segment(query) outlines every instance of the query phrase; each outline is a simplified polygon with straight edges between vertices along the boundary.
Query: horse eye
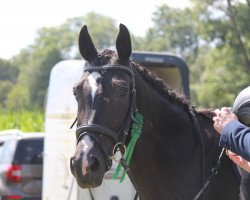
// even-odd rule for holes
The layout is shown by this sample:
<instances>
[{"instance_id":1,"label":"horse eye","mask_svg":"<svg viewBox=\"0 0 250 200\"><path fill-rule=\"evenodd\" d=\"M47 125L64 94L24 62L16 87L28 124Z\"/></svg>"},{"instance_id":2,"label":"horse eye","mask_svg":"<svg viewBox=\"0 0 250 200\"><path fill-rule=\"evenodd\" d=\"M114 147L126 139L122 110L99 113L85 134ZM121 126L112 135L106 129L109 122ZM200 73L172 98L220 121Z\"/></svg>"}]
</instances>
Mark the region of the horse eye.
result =
<instances>
[{"instance_id":1,"label":"horse eye","mask_svg":"<svg viewBox=\"0 0 250 200\"><path fill-rule=\"evenodd\" d=\"M79 95L80 91L80 86L74 86L73 89L73 95L77 97Z\"/></svg>"},{"instance_id":2,"label":"horse eye","mask_svg":"<svg viewBox=\"0 0 250 200\"><path fill-rule=\"evenodd\" d=\"M121 87L120 94L120 96L124 97L125 96L128 94L129 90L129 88L124 86L125 87Z\"/></svg>"},{"instance_id":3,"label":"horse eye","mask_svg":"<svg viewBox=\"0 0 250 200\"><path fill-rule=\"evenodd\" d=\"M96 80L97 84L103 83L102 82L103 79L101 77Z\"/></svg>"},{"instance_id":4,"label":"horse eye","mask_svg":"<svg viewBox=\"0 0 250 200\"><path fill-rule=\"evenodd\" d=\"M76 91L74 86L72 91L74 96L76 96Z\"/></svg>"}]
</instances>

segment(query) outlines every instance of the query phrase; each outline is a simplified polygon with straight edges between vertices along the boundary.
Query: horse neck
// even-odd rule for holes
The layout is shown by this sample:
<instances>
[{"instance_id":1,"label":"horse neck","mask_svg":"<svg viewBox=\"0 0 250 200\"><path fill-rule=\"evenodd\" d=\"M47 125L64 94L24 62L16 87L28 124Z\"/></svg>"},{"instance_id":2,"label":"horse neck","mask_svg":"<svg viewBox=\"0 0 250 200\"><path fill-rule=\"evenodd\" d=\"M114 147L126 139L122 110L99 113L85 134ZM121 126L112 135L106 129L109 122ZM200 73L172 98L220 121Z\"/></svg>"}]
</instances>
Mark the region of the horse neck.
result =
<instances>
[{"instance_id":1,"label":"horse neck","mask_svg":"<svg viewBox=\"0 0 250 200\"><path fill-rule=\"evenodd\" d=\"M193 156L191 152L197 151L201 150L199 133L195 129L188 105L183 105L181 101L173 99L174 97L167 96L163 95L159 92L146 81L144 79L140 74L136 73L136 99L137 107L139 111L143 116L143 131L141 141L142 144L151 146L152 153L147 156L155 156L152 154L158 154L157 149L161 148L163 154L168 153L167 151L170 150L172 155L179 156L188 158ZM177 159L176 162L180 162Z\"/></svg>"},{"instance_id":2,"label":"horse neck","mask_svg":"<svg viewBox=\"0 0 250 200\"><path fill-rule=\"evenodd\" d=\"M201 147L187 106L182 105L180 101L175 101L169 97L164 96L144 80L144 78L136 71L135 83L136 87L136 101L138 110L143 116L143 131L135 150L131 164L131 169L139 186L144 186L141 188L145 188L144 192L148 195L148 200L150 198L151 189L152 180L156 181L160 185L165 185L170 182L172 183L166 187L166 191L160 191L170 197L171 190L175 190L180 187L184 188L191 184L180 180L184 180L187 172L191 174L193 170L201 174L201 169L199 163L201 163ZM202 179L193 177L191 181L195 185L202 181L200 180ZM163 177L167 177L167 179L157 179L159 174ZM180 181L176 181L177 176ZM175 200L175 195L171 197ZM147 163L153 163L150 165Z\"/></svg>"}]
</instances>

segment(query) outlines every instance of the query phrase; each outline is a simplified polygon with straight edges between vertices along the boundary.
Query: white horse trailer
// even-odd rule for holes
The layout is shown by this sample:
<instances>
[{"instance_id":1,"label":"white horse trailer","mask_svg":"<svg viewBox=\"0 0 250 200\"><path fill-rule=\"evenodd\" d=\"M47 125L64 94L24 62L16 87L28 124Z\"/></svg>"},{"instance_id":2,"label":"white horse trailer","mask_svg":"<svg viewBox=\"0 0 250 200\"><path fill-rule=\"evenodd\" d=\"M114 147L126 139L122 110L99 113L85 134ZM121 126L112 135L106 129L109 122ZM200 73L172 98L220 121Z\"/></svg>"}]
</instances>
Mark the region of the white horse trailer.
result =
<instances>
[{"instance_id":1,"label":"white horse trailer","mask_svg":"<svg viewBox=\"0 0 250 200\"><path fill-rule=\"evenodd\" d=\"M79 199L84 200L91 200L90 191L87 189L80 189L77 184L70 170L70 158L73 154L76 146L75 131L75 126L71 131L70 127L76 117L77 109L77 104L72 93L72 89L74 85L80 78L83 72L85 62L78 60L67 60L58 63L53 68L50 75L50 79L48 91L47 100L45 119L45 133L44 160L43 183L43 200L75 200ZM102 184L100 187L90 190L95 200L126 200L133 199L135 194L134 188L127 177L123 183L112 180L112 176L116 167L114 164L110 171L106 173Z\"/></svg>"}]
</instances>

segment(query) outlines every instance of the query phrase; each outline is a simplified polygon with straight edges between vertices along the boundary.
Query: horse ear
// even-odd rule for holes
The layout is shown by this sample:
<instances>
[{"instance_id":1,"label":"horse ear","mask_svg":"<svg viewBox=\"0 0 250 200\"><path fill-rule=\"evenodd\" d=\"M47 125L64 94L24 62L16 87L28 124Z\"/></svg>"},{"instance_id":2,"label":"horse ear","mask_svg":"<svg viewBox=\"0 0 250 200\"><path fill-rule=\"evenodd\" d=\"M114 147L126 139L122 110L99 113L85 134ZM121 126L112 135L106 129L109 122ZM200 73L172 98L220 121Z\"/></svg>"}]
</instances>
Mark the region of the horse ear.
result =
<instances>
[{"instance_id":1,"label":"horse ear","mask_svg":"<svg viewBox=\"0 0 250 200\"><path fill-rule=\"evenodd\" d=\"M119 59L125 61L127 61L129 58L131 54L132 50L131 45L131 41L130 34L126 26L122 24L120 24L119 28L120 28L116 41L116 47Z\"/></svg>"},{"instance_id":2,"label":"horse ear","mask_svg":"<svg viewBox=\"0 0 250 200\"><path fill-rule=\"evenodd\" d=\"M79 49L82 56L86 61L90 62L94 60L94 59L97 55L98 54L96 49L88 32L87 26L85 25L84 25L81 30L79 36L79 41L78 39L79 45Z\"/></svg>"}]
</instances>

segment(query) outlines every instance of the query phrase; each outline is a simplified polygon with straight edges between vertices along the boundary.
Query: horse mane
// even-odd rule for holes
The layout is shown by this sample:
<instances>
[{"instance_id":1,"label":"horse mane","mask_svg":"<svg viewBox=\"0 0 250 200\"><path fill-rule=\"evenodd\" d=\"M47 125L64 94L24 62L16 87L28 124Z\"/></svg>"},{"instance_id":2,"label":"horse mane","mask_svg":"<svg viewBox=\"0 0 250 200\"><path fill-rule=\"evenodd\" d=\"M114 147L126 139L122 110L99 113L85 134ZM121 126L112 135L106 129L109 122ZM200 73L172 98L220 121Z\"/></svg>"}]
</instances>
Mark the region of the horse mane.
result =
<instances>
[{"instance_id":1,"label":"horse mane","mask_svg":"<svg viewBox=\"0 0 250 200\"><path fill-rule=\"evenodd\" d=\"M168 98L171 102L175 102L180 103L183 107L187 109L191 109L191 105L189 100L188 100L186 96L173 89L168 85L160 78L153 72L142 66L134 62L132 62L132 64L136 69L136 70L146 82L150 84L158 93L164 97Z\"/></svg>"},{"instance_id":2,"label":"horse mane","mask_svg":"<svg viewBox=\"0 0 250 200\"><path fill-rule=\"evenodd\" d=\"M142 66L134 62L132 62L132 64L143 78L154 88L162 95L165 97L169 98L172 102L176 102L181 104L184 108L191 110L193 110L197 113L202 115L207 118L212 119L215 115L214 111L211 109L198 108L198 109L192 106L189 100L186 96L171 88L160 78L153 72Z\"/></svg>"},{"instance_id":3,"label":"horse mane","mask_svg":"<svg viewBox=\"0 0 250 200\"><path fill-rule=\"evenodd\" d=\"M216 116L215 112L211 109L197 108L199 109L195 109L197 113L198 113L210 119L211 119Z\"/></svg>"}]
</instances>

